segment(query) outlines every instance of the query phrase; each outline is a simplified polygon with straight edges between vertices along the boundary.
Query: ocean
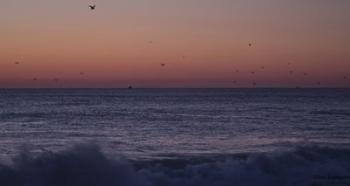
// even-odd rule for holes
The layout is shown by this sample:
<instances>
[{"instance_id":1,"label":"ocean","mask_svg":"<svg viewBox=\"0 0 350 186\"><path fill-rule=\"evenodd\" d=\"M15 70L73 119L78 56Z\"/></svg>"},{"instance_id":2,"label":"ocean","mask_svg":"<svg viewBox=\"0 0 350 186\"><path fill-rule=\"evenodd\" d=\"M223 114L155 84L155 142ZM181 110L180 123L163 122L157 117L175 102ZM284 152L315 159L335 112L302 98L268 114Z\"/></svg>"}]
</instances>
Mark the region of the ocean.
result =
<instances>
[{"instance_id":1,"label":"ocean","mask_svg":"<svg viewBox=\"0 0 350 186\"><path fill-rule=\"evenodd\" d=\"M0 185L9 186L115 186L144 186L251 186L255 185L282 186L350 185L350 89L278 89L273 89L0 89Z\"/></svg>"}]
</instances>

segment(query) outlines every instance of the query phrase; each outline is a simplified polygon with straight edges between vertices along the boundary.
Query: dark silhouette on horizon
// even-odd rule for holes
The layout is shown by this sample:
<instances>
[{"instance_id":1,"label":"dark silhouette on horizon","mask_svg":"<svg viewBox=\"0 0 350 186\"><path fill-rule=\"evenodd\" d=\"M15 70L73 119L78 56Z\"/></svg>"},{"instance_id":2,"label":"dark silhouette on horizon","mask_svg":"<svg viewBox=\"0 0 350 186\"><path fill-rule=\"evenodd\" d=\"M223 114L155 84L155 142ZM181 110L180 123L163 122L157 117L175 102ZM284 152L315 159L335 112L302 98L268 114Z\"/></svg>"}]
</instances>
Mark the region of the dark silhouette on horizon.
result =
<instances>
[{"instance_id":1,"label":"dark silhouette on horizon","mask_svg":"<svg viewBox=\"0 0 350 186\"><path fill-rule=\"evenodd\" d=\"M252 84L255 88L257 84L258 83L254 82Z\"/></svg>"}]
</instances>

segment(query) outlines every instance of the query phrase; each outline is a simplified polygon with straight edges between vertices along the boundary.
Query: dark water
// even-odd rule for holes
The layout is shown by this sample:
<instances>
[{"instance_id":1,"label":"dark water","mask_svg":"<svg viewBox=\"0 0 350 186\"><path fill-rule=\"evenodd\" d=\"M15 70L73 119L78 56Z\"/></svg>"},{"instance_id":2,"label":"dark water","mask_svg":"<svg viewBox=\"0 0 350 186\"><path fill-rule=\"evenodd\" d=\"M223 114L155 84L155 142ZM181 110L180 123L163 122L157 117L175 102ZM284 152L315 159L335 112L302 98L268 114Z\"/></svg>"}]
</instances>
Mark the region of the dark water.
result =
<instances>
[{"instance_id":1,"label":"dark water","mask_svg":"<svg viewBox=\"0 0 350 186\"><path fill-rule=\"evenodd\" d=\"M46 90L0 90L0 151L2 162L0 169L0 185L11 185L41 186L48 185L160 185L197 185L210 186L233 185L350 185L350 89L135 89L131 90L115 89L80 89L74 90L56 89Z\"/></svg>"}]
</instances>

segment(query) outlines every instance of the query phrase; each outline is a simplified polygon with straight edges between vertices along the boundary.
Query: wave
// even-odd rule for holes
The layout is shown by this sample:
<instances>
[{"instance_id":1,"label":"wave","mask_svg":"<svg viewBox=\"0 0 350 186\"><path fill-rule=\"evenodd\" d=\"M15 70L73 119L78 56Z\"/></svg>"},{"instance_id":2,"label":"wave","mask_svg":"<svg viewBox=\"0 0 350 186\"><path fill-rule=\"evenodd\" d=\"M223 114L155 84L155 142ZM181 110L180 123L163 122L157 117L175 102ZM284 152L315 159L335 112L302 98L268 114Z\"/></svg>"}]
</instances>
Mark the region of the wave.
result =
<instances>
[{"instance_id":1,"label":"wave","mask_svg":"<svg viewBox=\"0 0 350 186\"><path fill-rule=\"evenodd\" d=\"M350 116L350 112L349 112L346 110L320 110L318 111L314 111L310 112L310 114L319 115L328 115L343 116Z\"/></svg>"},{"instance_id":2,"label":"wave","mask_svg":"<svg viewBox=\"0 0 350 186\"><path fill-rule=\"evenodd\" d=\"M222 157L218 156L212 157L179 157L174 159L156 160L128 160L120 158L110 158L100 151L99 146L91 145L79 145L61 152L47 152L37 155L24 151L15 157L10 165L4 163L0 164L0 185L5 186L236 186L256 186L260 185L277 186L304 186L327 185L350 185L350 149L340 149L320 147L299 147L292 151L267 153L233 155Z\"/></svg>"}]
</instances>

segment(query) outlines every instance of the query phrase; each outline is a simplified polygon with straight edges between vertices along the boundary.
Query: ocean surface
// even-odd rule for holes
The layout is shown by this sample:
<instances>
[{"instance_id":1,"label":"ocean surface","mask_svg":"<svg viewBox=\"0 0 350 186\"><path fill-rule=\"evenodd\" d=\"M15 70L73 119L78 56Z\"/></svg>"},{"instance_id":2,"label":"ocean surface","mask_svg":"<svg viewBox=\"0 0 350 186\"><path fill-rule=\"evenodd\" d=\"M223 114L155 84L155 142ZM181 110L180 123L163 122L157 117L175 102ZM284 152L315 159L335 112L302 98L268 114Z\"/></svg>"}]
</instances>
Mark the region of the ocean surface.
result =
<instances>
[{"instance_id":1,"label":"ocean surface","mask_svg":"<svg viewBox=\"0 0 350 186\"><path fill-rule=\"evenodd\" d=\"M81 186L145 185L150 186L203 186L266 185L270 186L297 185L350 185L350 89L130 89L1 89L0 97L0 185L17 186L48 186L52 185Z\"/></svg>"}]
</instances>

